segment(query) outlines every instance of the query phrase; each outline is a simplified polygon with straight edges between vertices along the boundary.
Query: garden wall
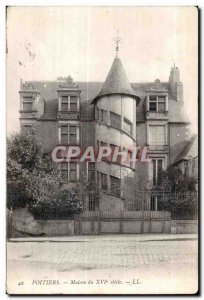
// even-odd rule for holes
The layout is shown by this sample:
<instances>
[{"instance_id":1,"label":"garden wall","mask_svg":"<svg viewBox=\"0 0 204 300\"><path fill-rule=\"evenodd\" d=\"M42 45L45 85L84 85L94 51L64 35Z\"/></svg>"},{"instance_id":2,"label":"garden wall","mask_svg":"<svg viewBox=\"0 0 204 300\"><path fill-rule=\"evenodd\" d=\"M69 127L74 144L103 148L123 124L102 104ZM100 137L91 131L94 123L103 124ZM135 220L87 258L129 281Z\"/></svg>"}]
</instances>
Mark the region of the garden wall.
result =
<instances>
[{"instance_id":1,"label":"garden wall","mask_svg":"<svg viewBox=\"0 0 204 300\"><path fill-rule=\"evenodd\" d=\"M196 220L172 220L171 223L171 233L176 234L189 234L198 233L198 221Z\"/></svg>"},{"instance_id":2,"label":"garden wall","mask_svg":"<svg viewBox=\"0 0 204 300\"><path fill-rule=\"evenodd\" d=\"M11 227L11 232L10 236L14 237L33 236L51 236L70 235L74 235L74 221L72 220L35 220L31 214L25 209L17 209L12 212L12 218L10 218L12 223L9 227Z\"/></svg>"},{"instance_id":3,"label":"garden wall","mask_svg":"<svg viewBox=\"0 0 204 300\"><path fill-rule=\"evenodd\" d=\"M35 220L31 214L25 209L17 209L11 213L7 211L7 237L14 237L51 236L89 235L108 234L126 234L167 233L179 234L198 233L198 224L197 220L172 220L169 212L132 211L112 212L85 212L73 220Z\"/></svg>"}]
</instances>

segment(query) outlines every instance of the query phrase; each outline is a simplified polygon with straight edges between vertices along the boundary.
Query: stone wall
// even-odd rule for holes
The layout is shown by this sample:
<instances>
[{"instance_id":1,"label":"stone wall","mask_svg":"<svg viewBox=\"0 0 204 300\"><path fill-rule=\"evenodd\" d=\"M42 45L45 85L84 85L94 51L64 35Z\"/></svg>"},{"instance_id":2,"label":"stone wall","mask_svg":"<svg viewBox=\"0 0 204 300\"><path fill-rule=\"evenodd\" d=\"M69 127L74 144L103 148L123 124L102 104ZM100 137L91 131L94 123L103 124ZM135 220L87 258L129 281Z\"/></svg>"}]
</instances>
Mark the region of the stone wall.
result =
<instances>
[{"instance_id":1,"label":"stone wall","mask_svg":"<svg viewBox=\"0 0 204 300\"><path fill-rule=\"evenodd\" d=\"M196 220L172 220L171 223L171 233L176 234L189 234L198 233L198 221Z\"/></svg>"},{"instance_id":2,"label":"stone wall","mask_svg":"<svg viewBox=\"0 0 204 300\"><path fill-rule=\"evenodd\" d=\"M86 212L79 216L74 220L35 220L31 214L26 209L19 209L12 212L12 217L10 212L7 213L7 237L11 237L54 236L86 235L111 234L137 234L156 233L189 234L198 232L198 222L195 220L171 220L169 217L168 212L152 212L148 211L144 212L140 211L134 211L130 212L126 211L120 212L117 211L113 212Z\"/></svg>"},{"instance_id":3,"label":"stone wall","mask_svg":"<svg viewBox=\"0 0 204 300\"><path fill-rule=\"evenodd\" d=\"M72 220L35 220L31 214L25 209L17 209L12 212L12 215L10 227L12 227L11 233L11 237L35 236L51 236L70 235L74 235L74 221Z\"/></svg>"}]
</instances>

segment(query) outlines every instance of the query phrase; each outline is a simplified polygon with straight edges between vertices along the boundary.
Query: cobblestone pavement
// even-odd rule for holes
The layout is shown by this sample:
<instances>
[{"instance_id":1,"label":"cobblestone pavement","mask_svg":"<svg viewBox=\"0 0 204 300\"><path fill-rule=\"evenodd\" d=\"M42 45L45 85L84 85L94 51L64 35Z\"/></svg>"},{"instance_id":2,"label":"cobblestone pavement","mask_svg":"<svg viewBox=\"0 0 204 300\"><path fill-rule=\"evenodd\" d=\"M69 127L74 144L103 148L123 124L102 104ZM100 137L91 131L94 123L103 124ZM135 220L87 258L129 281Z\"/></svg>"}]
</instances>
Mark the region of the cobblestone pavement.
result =
<instances>
[{"instance_id":1,"label":"cobblestone pavement","mask_svg":"<svg viewBox=\"0 0 204 300\"><path fill-rule=\"evenodd\" d=\"M39 239L37 243L32 240L18 239L11 240L7 245L8 267L8 277L12 277L15 273L16 277L32 277L31 274L39 274L51 277L55 276L62 278L71 274L80 274L81 278L87 278L89 273L91 277L94 274L119 274L123 271L123 277L133 273L138 272L144 276L155 277L161 276L166 278L171 283L176 280L176 276L181 279L183 278L183 284L188 281L192 283L192 277L196 282L197 276L197 239L196 235L151 235L145 236L123 235L121 236L76 237L45 239Z\"/></svg>"}]
</instances>

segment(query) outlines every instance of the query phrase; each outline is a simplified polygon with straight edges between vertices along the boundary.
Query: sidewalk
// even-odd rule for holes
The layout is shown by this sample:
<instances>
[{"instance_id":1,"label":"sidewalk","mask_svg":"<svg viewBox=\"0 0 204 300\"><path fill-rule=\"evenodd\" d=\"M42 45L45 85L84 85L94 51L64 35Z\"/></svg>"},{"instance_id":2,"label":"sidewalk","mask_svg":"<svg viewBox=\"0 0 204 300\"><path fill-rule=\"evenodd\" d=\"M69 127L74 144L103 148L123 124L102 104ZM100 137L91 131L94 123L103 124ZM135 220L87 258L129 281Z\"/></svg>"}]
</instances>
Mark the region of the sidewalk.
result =
<instances>
[{"instance_id":1,"label":"sidewalk","mask_svg":"<svg viewBox=\"0 0 204 300\"><path fill-rule=\"evenodd\" d=\"M133 240L137 242L154 241L174 241L197 240L199 235L195 234L137 234L125 234L119 235L121 234L116 234L114 235L102 235L74 236L70 236L48 237L35 237L15 238L11 238L6 242L87 242L108 241L114 240L123 241L129 241Z\"/></svg>"}]
</instances>

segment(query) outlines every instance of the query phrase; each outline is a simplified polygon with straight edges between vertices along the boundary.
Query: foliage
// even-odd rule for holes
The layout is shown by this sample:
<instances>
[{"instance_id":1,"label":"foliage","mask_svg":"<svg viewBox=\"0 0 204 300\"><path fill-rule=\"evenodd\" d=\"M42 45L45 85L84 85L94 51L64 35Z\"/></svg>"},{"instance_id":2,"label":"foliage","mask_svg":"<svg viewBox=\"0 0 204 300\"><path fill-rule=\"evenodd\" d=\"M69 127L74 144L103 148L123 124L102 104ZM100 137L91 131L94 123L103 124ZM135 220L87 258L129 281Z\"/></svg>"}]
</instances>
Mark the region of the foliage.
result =
<instances>
[{"instance_id":1,"label":"foliage","mask_svg":"<svg viewBox=\"0 0 204 300\"><path fill-rule=\"evenodd\" d=\"M61 180L57 171L56 167L48 156L44 153L42 148L36 137L36 133L34 130L30 130L11 137L8 141L7 154L7 205L9 209L20 207L30 206L39 199L44 199L51 196L54 191L59 188L61 184Z\"/></svg>"},{"instance_id":2,"label":"foliage","mask_svg":"<svg viewBox=\"0 0 204 300\"><path fill-rule=\"evenodd\" d=\"M79 199L77 195L77 191L74 189L68 188L64 188L59 191L53 194L51 198L49 199L39 199L33 206L32 204L31 210L32 214L37 218L39 217L42 219L53 219L57 218L60 219L67 218L71 218L75 215L81 213L83 210L83 202Z\"/></svg>"},{"instance_id":3,"label":"foliage","mask_svg":"<svg viewBox=\"0 0 204 300\"><path fill-rule=\"evenodd\" d=\"M166 171L161 171L158 175L158 184L157 188L159 189L162 188L167 189L172 191L170 192L190 192L188 191L195 192L196 190L195 186L196 184L196 180L193 178L189 178L183 175L183 174L180 168L176 166L169 166Z\"/></svg>"},{"instance_id":4,"label":"foliage","mask_svg":"<svg viewBox=\"0 0 204 300\"><path fill-rule=\"evenodd\" d=\"M159 209L164 210L171 211L173 214L182 216L183 215L187 215L194 214L197 210L198 199L196 189L196 180L193 178L189 178L183 175L179 167L174 166L170 166L166 171L161 171L158 177L159 184L155 189L158 194Z\"/></svg>"}]
</instances>

